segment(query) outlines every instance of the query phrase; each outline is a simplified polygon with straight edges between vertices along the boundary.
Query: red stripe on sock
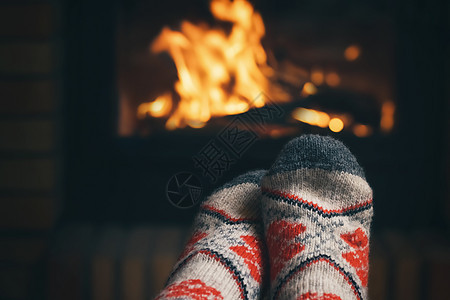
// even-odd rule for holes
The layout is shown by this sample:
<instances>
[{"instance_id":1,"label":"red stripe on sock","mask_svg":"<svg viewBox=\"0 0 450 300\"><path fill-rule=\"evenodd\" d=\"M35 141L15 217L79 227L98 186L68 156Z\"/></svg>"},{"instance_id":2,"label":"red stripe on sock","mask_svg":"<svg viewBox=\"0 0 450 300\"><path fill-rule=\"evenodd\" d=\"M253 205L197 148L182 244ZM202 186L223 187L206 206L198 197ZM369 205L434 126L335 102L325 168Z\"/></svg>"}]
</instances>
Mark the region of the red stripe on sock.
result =
<instances>
[{"instance_id":1,"label":"red stripe on sock","mask_svg":"<svg viewBox=\"0 0 450 300\"><path fill-rule=\"evenodd\" d=\"M315 203L305 200L302 198L295 195L280 191L276 190L266 189L268 188L262 188L262 191L265 192L278 196L286 198L293 200L312 206L317 209L324 213L343 213L349 211L358 209L372 204L373 200L371 199L364 202L349 206L344 208L331 210L327 209L325 209Z\"/></svg>"}]
</instances>

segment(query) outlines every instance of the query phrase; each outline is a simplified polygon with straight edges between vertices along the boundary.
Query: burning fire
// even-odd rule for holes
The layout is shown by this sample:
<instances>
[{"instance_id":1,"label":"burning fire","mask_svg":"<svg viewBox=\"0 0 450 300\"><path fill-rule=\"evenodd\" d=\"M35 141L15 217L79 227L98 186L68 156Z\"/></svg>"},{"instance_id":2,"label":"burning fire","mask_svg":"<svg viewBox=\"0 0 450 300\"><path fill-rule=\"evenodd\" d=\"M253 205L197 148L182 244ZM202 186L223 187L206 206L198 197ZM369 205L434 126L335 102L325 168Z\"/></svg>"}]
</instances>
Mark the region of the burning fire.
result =
<instances>
[{"instance_id":1,"label":"burning fire","mask_svg":"<svg viewBox=\"0 0 450 300\"><path fill-rule=\"evenodd\" d=\"M335 71L326 71L317 66L308 72L288 61L284 61L280 64L276 63L274 56L270 56L272 65L276 66L275 71L267 63L267 55L260 41L265 34L265 27L261 16L247 0L210 0L210 11L216 20L230 24L229 30L183 21L178 31L165 27L152 43L150 49L152 53L168 52L176 66L178 78L171 91L166 92L149 102L140 104L137 111L138 118L143 119L149 116L156 118L166 118L166 129L171 130L184 127L201 128L213 117L243 113L254 107L262 107L267 103L266 94L280 101L288 101L292 98L275 82L279 79L292 86L301 87L300 96L306 97L319 93L321 85L326 84L333 88L340 86L344 78ZM356 137L369 137L374 131L374 127L368 124L357 124L352 116L346 114L342 115L330 114L321 111L299 107L292 112L292 117L300 122L338 132L350 129ZM391 131L394 125L395 104L391 101L385 101L382 106L380 126L381 131L387 133ZM349 45L343 53L346 60L351 62L359 59L362 49L359 45ZM279 129L272 129L271 136L279 135Z\"/></svg>"},{"instance_id":2,"label":"burning fire","mask_svg":"<svg viewBox=\"0 0 450 300\"><path fill-rule=\"evenodd\" d=\"M149 115L156 117L168 117L166 128L170 130L187 126L195 128L202 128L211 117L242 113L253 107L263 107L267 99L257 96L269 93L269 78L273 75L273 71L267 64L266 54L260 42L265 33L265 28L261 15L255 11L251 4L244 0L211 0L210 5L210 10L215 19L231 23L231 30L227 32L221 29L210 28L204 24L196 25L186 21L182 21L180 31L175 31L165 27L151 45L152 53L169 52L177 68L178 80L174 86L175 94L169 92L148 103L141 104L138 109L138 115L141 119Z\"/></svg>"}]
</instances>

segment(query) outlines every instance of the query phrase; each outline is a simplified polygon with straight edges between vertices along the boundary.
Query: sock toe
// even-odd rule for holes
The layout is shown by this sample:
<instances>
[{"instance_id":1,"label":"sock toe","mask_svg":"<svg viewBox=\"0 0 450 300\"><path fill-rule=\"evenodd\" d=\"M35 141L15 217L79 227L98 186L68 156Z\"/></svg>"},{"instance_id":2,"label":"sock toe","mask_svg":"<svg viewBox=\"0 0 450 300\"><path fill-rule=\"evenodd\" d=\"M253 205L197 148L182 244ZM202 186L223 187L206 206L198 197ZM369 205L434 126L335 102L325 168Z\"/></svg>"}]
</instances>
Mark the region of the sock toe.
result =
<instances>
[{"instance_id":1,"label":"sock toe","mask_svg":"<svg viewBox=\"0 0 450 300\"><path fill-rule=\"evenodd\" d=\"M311 168L321 169L329 171L340 171L359 176L365 180L365 175L363 170L351 152L343 143L328 136L310 135L304 135L290 141L283 149L270 170L268 175L304 168Z\"/></svg>"},{"instance_id":2,"label":"sock toe","mask_svg":"<svg viewBox=\"0 0 450 300\"><path fill-rule=\"evenodd\" d=\"M215 193L221 190L230 188L238 185L247 183L259 185L262 178L267 172L266 170L253 170L255 171L250 171L241 175L238 176L225 184L219 188L215 190L214 194Z\"/></svg>"},{"instance_id":3,"label":"sock toe","mask_svg":"<svg viewBox=\"0 0 450 300\"><path fill-rule=\"evenodd\" d=\"M213 192L211 196L202 203L201 208L223 213L233 218L258 219L260 218L260 199L261 192L259 187L262 178L268 172L265 170L256 170L248 172L237 177L222 186Z\"/></svg>"}]
</instances>

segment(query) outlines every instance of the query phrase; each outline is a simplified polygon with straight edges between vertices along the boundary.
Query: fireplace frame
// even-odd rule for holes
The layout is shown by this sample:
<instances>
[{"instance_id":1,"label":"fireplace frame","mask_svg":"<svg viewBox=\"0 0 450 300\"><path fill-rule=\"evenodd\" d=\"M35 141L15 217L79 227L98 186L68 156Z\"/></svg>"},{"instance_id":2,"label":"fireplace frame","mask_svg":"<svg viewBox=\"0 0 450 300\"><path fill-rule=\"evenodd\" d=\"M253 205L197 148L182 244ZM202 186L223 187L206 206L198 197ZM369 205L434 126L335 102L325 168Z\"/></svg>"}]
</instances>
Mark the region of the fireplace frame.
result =
<instances>
[{"instance_id":1,"label":"fireplace frame","mask_svg":"<svg viewBox=\"0 0 450 300\"><path fill-rule=\"evenodd\" d=\"M205 135L194 140L190 137L178 135L176 142L164 135L149 138L131 137L124 138L117 135L118 117L118 99L116 85L115 52L118 0L111 1L67 0L64 5L66 18L64 30L64 104L63 136L64 168L63 188L64 202L62 222L77 221L135 223L189 223L196 209L181 210L174 207L166 200L163 185L176 171L195 170L191 157L212 138ZM375 228L384 228L388 226L407 228L419 227L416 216L425 214L425 224L432 226L442 218L442 210L438 209L444 205L445 152L448 148L445 137L448 89L445 88L449 62L445 55L442 37L430 34L435 31L435 23L425 21L418 25L412 20L405 19L405 12L397 9L392 13L395 21L396 37L396 87L397 107L395 132L388 136L375 136L364 140L345 134L338 135L355 153L367 171L368 180L374 185L378 209L376 216ZM266 150L252 152L242 158L243 163L234 166L220 181L224 181L246 169L270 166L270 159L286 140L259 141L255 148ZM409 5L419 17L421 8L403 0L397 0L395 6ZM419 207L418 203L424 198L434 199L428 207ZM439 14L439 7L429 7L441 22L444 17ZM434 51L432 55L424 59L421 51ZM419 124L416 116L421 116L423 122ZM401 216L396 216L400 210L404 212ZM430 91L426 86L436 87ZM432 69L434 76L428 76Z\"/></svg>"}]
</instances>

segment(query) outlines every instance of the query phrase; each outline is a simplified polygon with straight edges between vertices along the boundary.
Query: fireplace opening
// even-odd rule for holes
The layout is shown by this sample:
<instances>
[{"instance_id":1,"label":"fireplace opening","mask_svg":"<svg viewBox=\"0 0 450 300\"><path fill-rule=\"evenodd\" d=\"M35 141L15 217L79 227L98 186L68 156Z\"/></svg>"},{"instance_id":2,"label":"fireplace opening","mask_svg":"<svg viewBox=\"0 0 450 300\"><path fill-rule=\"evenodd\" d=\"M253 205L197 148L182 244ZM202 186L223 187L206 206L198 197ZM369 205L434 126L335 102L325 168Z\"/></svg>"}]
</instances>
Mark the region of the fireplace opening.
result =
<instances>
[{"instance_id":1,"label":"fireplace opening","mask_svg":"<svg viewBox=\"0 0 450 300\"><path fill-rule=\"evenodd\" d=\"M264 138L276 138L294 136L313 129L323 134L344 132L359 138L365 138L374 135L387 135L393 130L395 123L395 107L393 63L394 49L392 20L381 13L372 15L370 19L364 18L357 13L349 12L346 18L313 18L297 11L291 14L277 15L258 11L258 2L219 0L202 3L193 18L186 14L176 18L160 18L158 23L153 21L154 4L143 0L132 3L120 10L117 43L117 75L119 102L119 116L118 135L125 137L139 136L143 137L176 131L197 135L213 134L226 124L225 116L239 115L274 103L284 111L283 115L270 122Z\"/></svg>"}]
</instances>

